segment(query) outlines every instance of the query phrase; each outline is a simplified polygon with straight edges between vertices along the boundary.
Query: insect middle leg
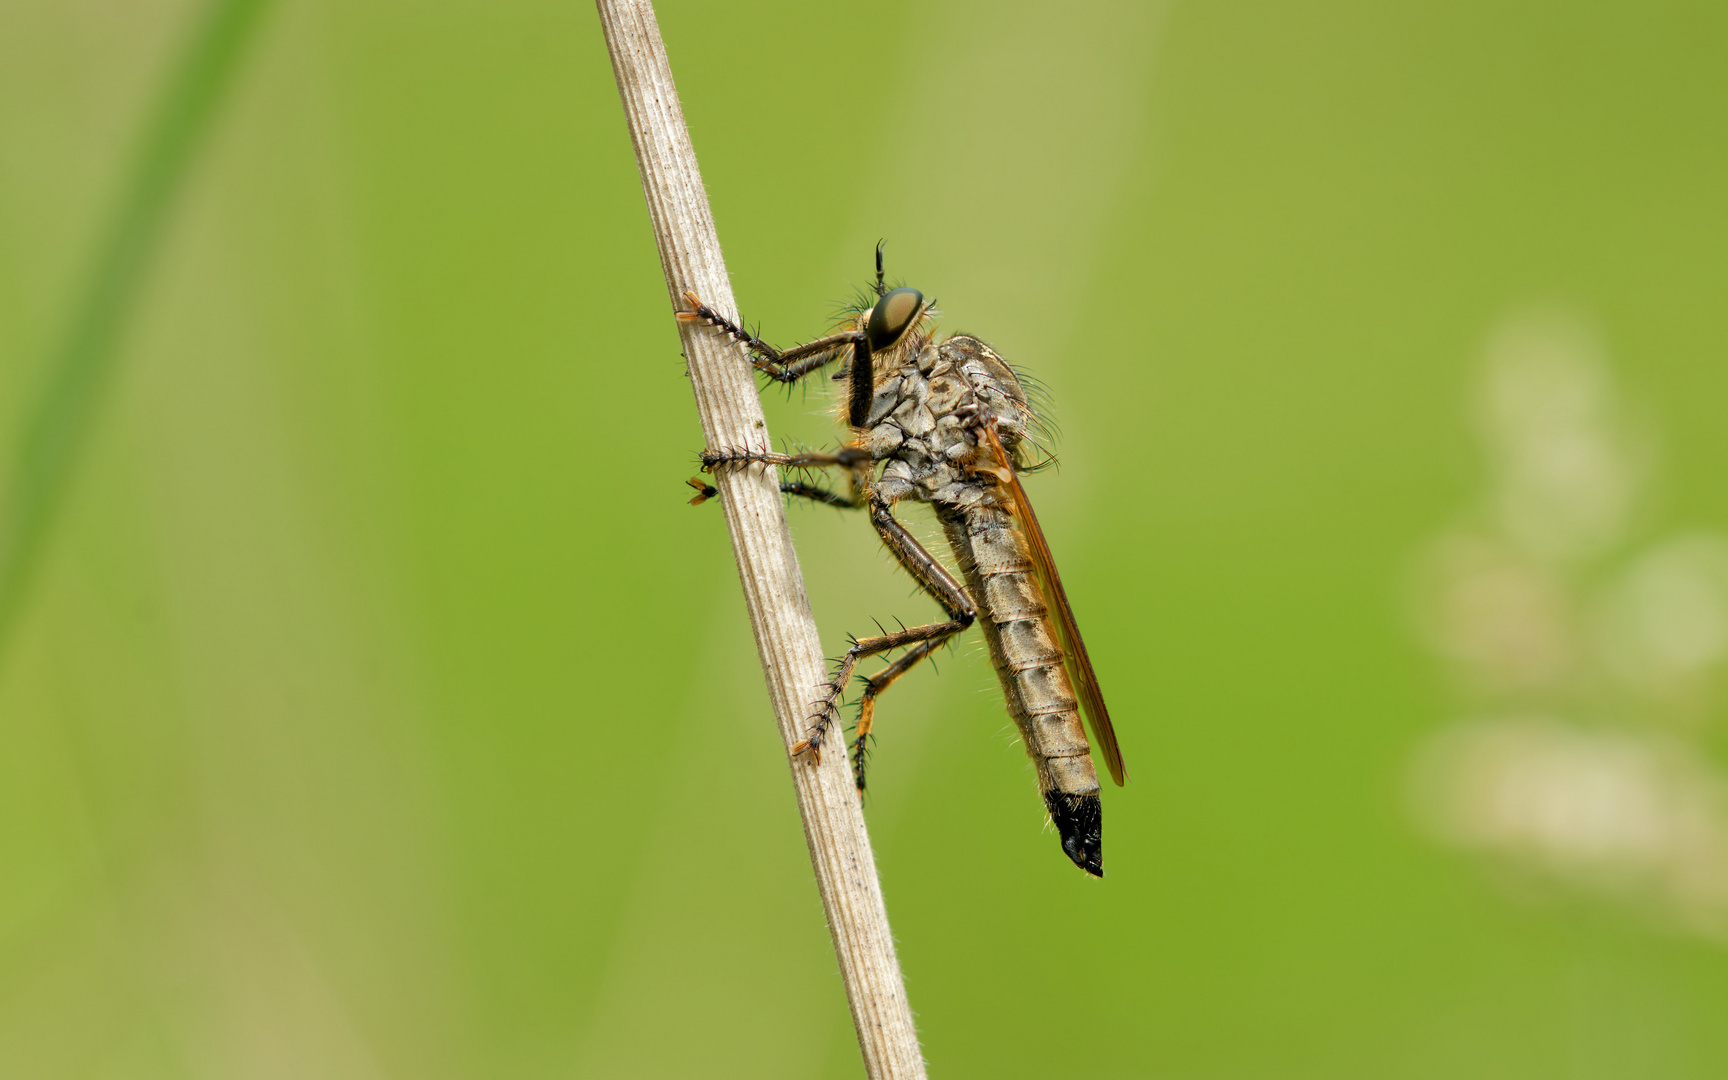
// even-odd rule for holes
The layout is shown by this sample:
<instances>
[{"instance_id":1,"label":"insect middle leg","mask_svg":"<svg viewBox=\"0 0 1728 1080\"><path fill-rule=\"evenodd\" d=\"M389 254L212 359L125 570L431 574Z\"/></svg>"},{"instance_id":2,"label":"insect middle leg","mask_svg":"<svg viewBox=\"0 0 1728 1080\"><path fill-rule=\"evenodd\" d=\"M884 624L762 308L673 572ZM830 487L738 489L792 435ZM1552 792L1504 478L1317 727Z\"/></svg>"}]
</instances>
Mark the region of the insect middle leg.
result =
<instances>
[{"instance_id":1,"label":"insect middle leg","mask_svg":"<svg viewBox=\"0 0 1728 1080\"><path fill-rule=\"evenodd\" d=\"M835 454L812 453L795 455L756 451L705 451L702 455L702 470L710 472L723 465L740 465L758 463L797 469L836 467L847 469L851 480L850 494L843 494L821 486L800 481L782 481L779 486L783 493L840 508L858 508L864 505L860 480L861 474L870 464L869 454L856 447L844 447ZM687 482L701 493L691 501L693 506L718 493L697 479Z\"/></svg>"},{"instance_id":2,"label":"insect middle leg","mask_svg":"<svg viewBox=\"0 0 1728 1080\"><path fill-rule=\"evenodd\" d=\"M888 685L955 635L969 628L976 619L976 607L962 585L895 519L888 503L874 496L867 501L871 519L881 539L905 569L946 611L948 620L852 641L851 647L840 660L822 698L815 706L810 735L792 749L794 753L810 752L818 760L829 726L837 719L839 699L859 659L911 645L913 650L870 680L862 707L872 723L874 700ZM861 710L860 737L868 735L869 727ZM854 772L862 786L862 774Z\"/></svg>"},{"instance_id":3,"label":"insect middle leg","mask_svg":"<svg viewBox=\"0 0 1728 1080\"><path fill-rule=\"evenodd\" d=\"M779 486L782 493L843 509L859 509L863 504L855 486L852 495L843 494L817 485L800 482L782 481ZM689 500L690 505L698 505L718 496L719 492L716 488L695 476L686 481L687 485L696 490L697 495Z\"/></svg>"}]
</instances>

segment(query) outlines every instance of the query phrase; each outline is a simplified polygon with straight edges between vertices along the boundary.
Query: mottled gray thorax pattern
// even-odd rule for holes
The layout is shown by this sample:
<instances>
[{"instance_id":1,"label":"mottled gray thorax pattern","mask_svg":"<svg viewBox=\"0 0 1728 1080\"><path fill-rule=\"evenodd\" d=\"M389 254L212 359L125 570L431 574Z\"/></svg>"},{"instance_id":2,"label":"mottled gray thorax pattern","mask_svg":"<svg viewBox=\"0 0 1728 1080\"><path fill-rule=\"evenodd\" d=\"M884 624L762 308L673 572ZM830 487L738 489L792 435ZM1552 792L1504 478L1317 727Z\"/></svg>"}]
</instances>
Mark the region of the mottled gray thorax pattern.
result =
<instances>
[{"instance_id":1,"label":"mottled gray thorax pattern","mask_svg":"<svg viewBox=\"0 0 1728 1080\"><path fill-rule=\"evenodd\" d=\"M873 403L858 444L876 460L887 463L872 486L876 494L889 503L912 498L962 510L998 504L997 488L979 479L973 471L983 425L993 418L1003 445L1015 458L1034 418L1024 389L1009 365L982 340L959 333L939 343L921 333L876 358Z\"/></svg>"}]
</instances>

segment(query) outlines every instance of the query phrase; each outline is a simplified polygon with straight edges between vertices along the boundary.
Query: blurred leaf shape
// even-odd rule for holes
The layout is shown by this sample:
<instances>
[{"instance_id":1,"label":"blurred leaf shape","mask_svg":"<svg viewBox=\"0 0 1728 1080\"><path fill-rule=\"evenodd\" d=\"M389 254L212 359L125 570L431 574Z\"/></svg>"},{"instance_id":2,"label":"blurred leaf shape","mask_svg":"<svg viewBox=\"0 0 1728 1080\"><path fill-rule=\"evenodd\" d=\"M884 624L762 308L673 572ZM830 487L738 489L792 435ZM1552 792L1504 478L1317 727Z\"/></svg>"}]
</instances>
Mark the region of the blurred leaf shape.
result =
<instances>
[{"instance_id":1,"label":"blurred leaf shape","mask_svg":"<svg viewBox=\"0 0 1728 1080\"><path fill-rule=\"evenodd\" d=\"M117 359L117 344L133 303L146 278L176 194L211 119L226 95L239 59L268 0L214 0L203 12L180 59L172 66L142 134L128 175L121 186L110 222L99 238L83 291L72 304L44 366L41 398L24 420L0 501L0 659L27 591L33 569L86 442Z\"/></svg>"}]
</instances>

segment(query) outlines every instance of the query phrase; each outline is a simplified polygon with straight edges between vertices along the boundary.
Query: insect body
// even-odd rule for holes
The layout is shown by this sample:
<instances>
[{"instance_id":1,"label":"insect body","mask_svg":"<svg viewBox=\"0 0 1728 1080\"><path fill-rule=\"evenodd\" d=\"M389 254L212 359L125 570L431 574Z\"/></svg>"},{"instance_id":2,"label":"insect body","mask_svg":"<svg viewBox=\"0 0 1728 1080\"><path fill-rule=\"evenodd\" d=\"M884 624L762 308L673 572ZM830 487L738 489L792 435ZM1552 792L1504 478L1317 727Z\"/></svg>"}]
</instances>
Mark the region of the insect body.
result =
<instances>
[{"instance_id":1,"label":"insect body","mask_svg":"<svg viewBox=\"0 0 1728 1080\"><path fill-rule=\"evenodd\" d=\"M819 757L838 717L838 701L860 659L904 648L903 654L863 682L853 760L854 777L862 794L876 698L903 674L976 622L982 629L1006 699L1036 771L1041 793L1068 857L1091 875L1102 876L1100 786L1080 712L1090 721L1093 739L1117 785L1125 780L1121 756L1093 670L1039 523L1019 481L1037 419L1021 382L1009 365L982 340L961 333L936 341L930 304L913 288L885 289L879 246L874 303L858 312L850 327L816 341L779 352L688 293L680 319L705 322L748 346L755 367L776 381L792 382L845 358L844 417L854 436L838 453L791 455L757 451L709 450L702 455L705 470L759 463L802 469L837 467L850 474L847 493L791 480L780 485L790 494L834 505L866 509L881 539L904 568L944 609L946 620L853 641L815 705L807 738L794 749ZM959 581L894 518L893 506L904 499L931 503L965 579ZM693 479L701 502L713 489Z\"/></svg>"}]
</instances>

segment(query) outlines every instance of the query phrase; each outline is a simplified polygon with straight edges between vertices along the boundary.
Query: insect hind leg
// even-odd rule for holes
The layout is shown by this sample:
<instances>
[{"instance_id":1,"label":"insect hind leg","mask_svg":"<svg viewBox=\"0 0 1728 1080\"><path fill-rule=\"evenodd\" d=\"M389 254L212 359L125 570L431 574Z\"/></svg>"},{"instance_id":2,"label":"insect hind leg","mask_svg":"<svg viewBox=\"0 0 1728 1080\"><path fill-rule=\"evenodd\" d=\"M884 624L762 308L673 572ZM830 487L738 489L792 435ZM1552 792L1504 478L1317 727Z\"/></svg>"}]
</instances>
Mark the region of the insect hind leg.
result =
<instances>
[{"instance_id":1,"label":"insect hind leg","mask_svg":"<svg viewBox=\"0 0 1728 1080\"><path fill-rule=\"evenodd\" d=\"M868 746L873 727L875 700L907 672L951 640L953 633L927 639L912 647L906 654L866 680L865 689L860 699L852 762L855 783L861 800L865 794Z\"/></svg>"},{"instance_id":2,"label":"insect hind leg","mask_svg":"<svg viewBox=\"0 0 1728 1080\"><path fill-rule=\"evenodd\" d=\"M899 630L861 639L853 638L851 646L838 663L821 699L813 704L812 728L808 737L793 747L793 755L809 752L818 763L828 730L837 717L839 700L859 660L906 646L919 647L891 665L882 674L894 673L873 695L867 687L866 693L872 701L877 694L913 664L927 656L929 651L970 626L973 620L969 615L964 618ZM868 724L861 722L864 734L868 735Z\"/></svg>"},{"instance_id":3,"label":"insect hind leg","mask_svg":"<svg viewBox=\"0 0 1728 1080\"><path fill-rule=\"evenodd\" d=\"M922 659L935 646L970 627L977 619L977 608L963 586L894 518L890 504L873 495L868 502L871 520L885 546L908 573L945 610L949 620L856 640L841 660L822 700L814 704L811 735L794 748L794 753L809 751L818 759L827 730L837 715L837 702L859 659L901 647L930 645L916 659ZM895 670L901 661L886 670L894 672L890 682L906 669Z\"/></svg>"}]
</instances>

